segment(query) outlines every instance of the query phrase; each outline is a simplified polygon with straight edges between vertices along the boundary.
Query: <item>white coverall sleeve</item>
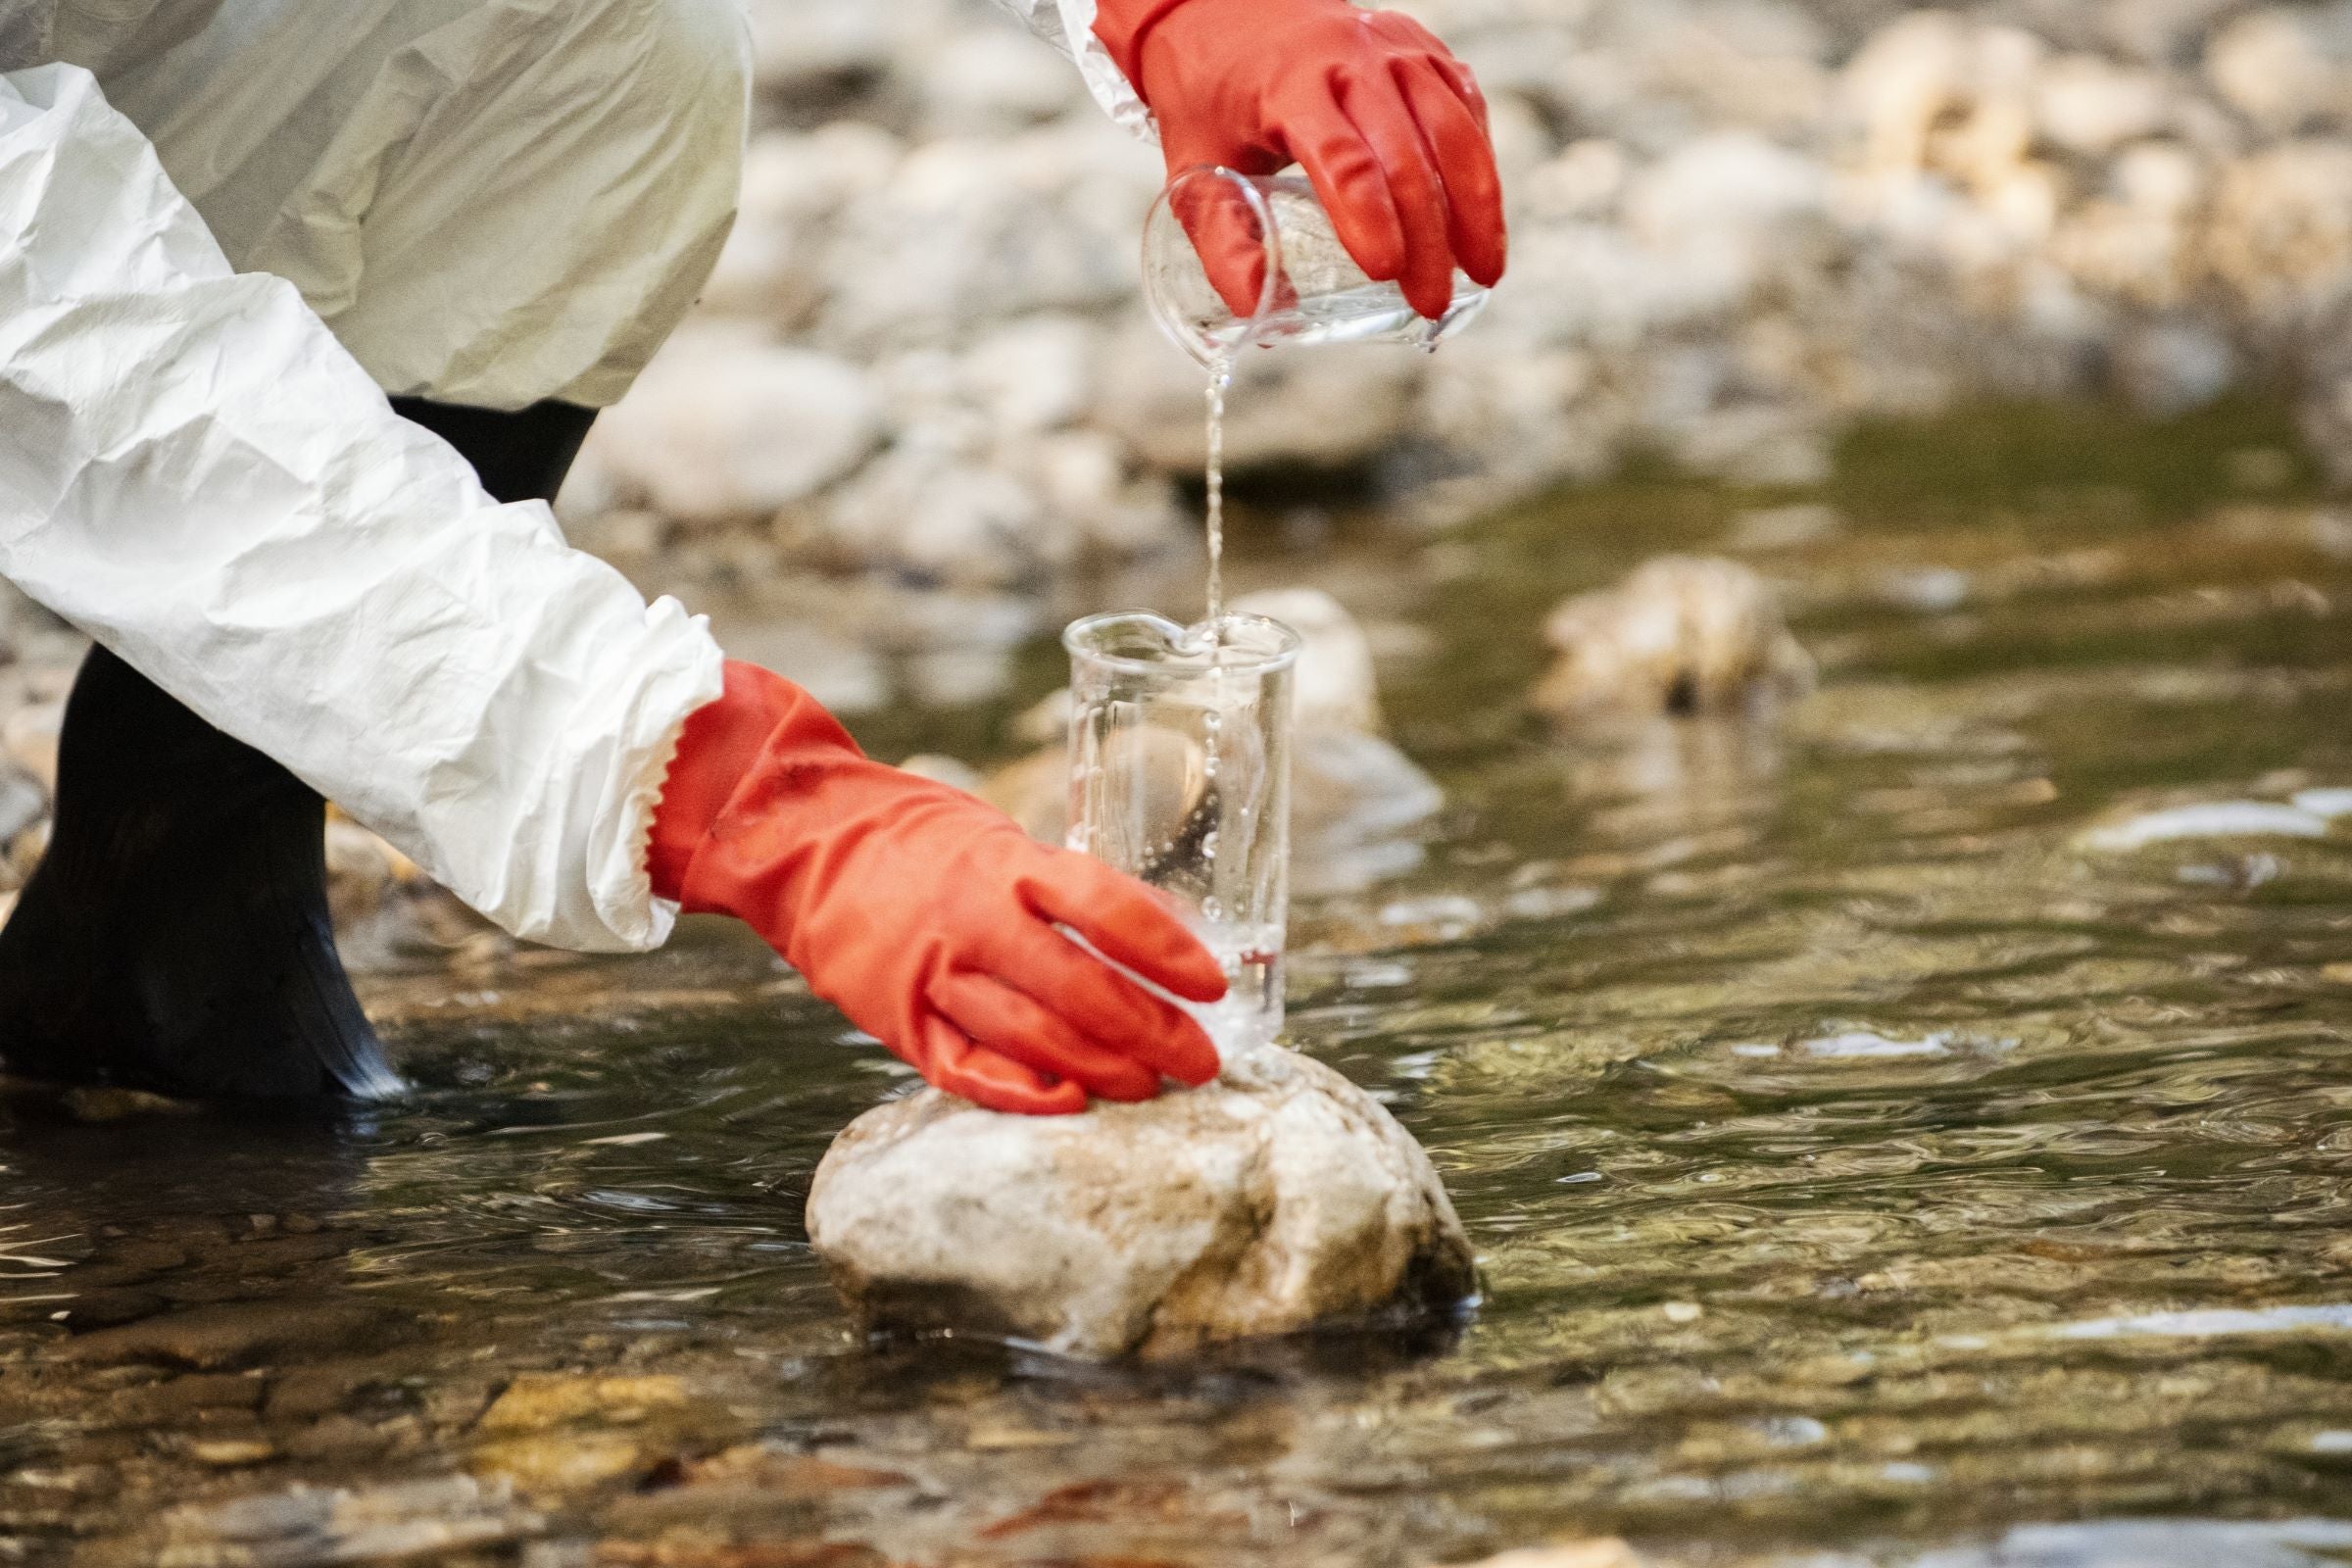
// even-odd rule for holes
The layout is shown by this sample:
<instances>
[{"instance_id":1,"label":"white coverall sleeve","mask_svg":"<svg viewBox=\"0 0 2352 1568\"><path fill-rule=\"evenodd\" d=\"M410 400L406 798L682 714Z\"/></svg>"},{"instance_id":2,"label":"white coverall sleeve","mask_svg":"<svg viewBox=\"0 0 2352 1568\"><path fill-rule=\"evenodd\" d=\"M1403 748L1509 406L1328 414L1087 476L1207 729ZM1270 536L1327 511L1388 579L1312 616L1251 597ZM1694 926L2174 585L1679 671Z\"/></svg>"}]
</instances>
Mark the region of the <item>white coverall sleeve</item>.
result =
<instances>
[{"instance_id":1,"label":"white coverall sleeve","mask_svg":"<svg viewBox=\"0 0 2352 1568\"><path fill-rule=\"evenodd\" d=\"M1156 140L1156 129L1150 112L1093 30L1098 12L1096 0L995 0L1001 6L1072 59L1091 94L1112 121L1147 140Z\"/></svg>"},{"instance_id":2,"label":"white coverall sleeve","mask_svg":"<svg viewBox=\"0 0 2352 1568\"><path fill-rule=\"evenodd\" d=\"M676 911L653 898L642 861L653 808L685 715L719 694L721 658L704 623L667 598L649 606L616 571L566 545L546 506L496 504L454 449L392 414L383 394L282 278L234 273L143 137L82 70L53 65L0 76L0 574L88 632L207 720L270 756L405 852L471 906L518 936L582 950L643 950L664 940Z\"/></svg>"}]
</instances>

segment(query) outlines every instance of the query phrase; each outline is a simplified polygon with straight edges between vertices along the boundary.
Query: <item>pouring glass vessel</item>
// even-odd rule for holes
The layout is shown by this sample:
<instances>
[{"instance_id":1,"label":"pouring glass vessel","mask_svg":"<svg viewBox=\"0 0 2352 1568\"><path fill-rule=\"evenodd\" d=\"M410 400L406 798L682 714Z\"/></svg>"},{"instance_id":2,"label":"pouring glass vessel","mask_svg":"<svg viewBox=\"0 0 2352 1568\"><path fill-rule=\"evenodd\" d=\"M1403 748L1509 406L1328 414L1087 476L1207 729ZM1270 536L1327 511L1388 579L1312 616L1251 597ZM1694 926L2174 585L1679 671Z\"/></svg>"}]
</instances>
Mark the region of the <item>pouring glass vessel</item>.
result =
<instances>
[{"instance_id":1,"label":"pouring glass vessel","mask_svg":"<svg viewBox=\"0 0 2352 1568\"><path fill-rule=\"evenodd\" d=\"M1450 305L1434 320L1413 311L1396 282L1373 281L1349 256L1308 180L1295 175L1248 176L1220 167L1201 166L1181 172L1162 190L1146 222L1143 258L1144 289L1152 318L1173 340L1205 368L1226 365L1244 345L1398 342L1429 349L1460 329L1484 306L1489 292L1456 270ZM1202 248L1225 255L1258 251L1264 266L1257 299L1242 311L1212 284L1200 257Z\"/></svg>"}]
</instances>

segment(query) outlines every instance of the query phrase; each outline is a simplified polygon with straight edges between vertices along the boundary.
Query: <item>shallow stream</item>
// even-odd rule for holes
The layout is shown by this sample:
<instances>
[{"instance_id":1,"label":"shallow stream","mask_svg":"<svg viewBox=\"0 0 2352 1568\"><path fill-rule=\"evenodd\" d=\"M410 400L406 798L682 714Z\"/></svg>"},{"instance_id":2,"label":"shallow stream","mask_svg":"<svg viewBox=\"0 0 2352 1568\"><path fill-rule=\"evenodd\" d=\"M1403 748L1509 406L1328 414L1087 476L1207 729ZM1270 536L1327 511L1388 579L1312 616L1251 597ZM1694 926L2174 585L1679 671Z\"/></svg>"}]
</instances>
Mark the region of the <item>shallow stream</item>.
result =
<instances>
[{"instance_id":1,"label":"shallow stream","mask_svg":"<svg viewBox=\"0 0 2352 1568\"><path fill-rule=\"evenodd\" d=\"M1661 1564L2028 1568L2352 1563L2352 814L2318 837L2200 837L2099 851L2082 835L2159 808L2352 787L2352 513L2315 507L2277 420L2250 407L2153 431L2040 410L1860 437L1821 493L1759 498L1659 477L1585 492L1431 542L1306 518L1236 533L1235 587L1325 578L1375 624L1393 731L1453 797L1420 870L1299 911L1291 972L1294 1040L1384 1097L1439 1158L1482 1257L1490 1295L1470 1321L1413 1344L1345 1335L1148 1370L1087 1368L977 1344L870 1349L852 1342L803 1235L799 1205L830 1134L907 1080L756 949L713 929L632 963L540 956L368 980L415 1099L333 1120L132 1112L20 1091L0 1116L0 1560L201 1564L427 1561L531 1564L1356 1564L1418 1568L1545 1540L1622 1535ZM1526 707L1547 608L1666 549L1733 553L1787 584L1823 688L1774 726L1665 717L1607 735L1555 733ZM1054 678L1045 637L995 702L864 726L886 755L993 737Z\"/></svg>"}]
</instances>

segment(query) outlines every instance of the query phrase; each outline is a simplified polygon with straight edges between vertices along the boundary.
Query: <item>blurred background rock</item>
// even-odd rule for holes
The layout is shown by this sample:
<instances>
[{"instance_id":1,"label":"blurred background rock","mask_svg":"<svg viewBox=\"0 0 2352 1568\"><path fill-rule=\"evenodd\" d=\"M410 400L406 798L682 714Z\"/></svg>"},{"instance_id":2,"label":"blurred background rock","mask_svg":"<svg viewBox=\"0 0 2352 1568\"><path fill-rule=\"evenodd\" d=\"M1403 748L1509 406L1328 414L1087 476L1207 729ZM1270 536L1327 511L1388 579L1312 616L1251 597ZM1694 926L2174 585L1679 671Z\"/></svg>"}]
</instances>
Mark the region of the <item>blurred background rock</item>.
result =
<instances>
[{"instance_id":1,"label":"blurred background rock","mask_svg":"<svg viewBox=\"0 0 2352 1568\"><path fill-rule=\"evenodd\" d=\"M1511 211L1512 269L1475 327L1429 357L1379 348L1249 356L1230 405L1227 450L1240 507L1244 588L1295 586L1249 575L1248 533L1275 517L1295 536L1362 524L1429 541L1518 500L1657 460L1759 496L1758 535L1814 531L1838 437L1859 421L1928 416L1984 399L2100 400L2170 417L2238 392L2285 402L2335 486L2352 486L2352 1L2011 0L1932 10L1882 0L1409 0L1484 82ZM1105 122L1067 64L981 0L749 0L758 52L758 103L739 223L697 312L623 402L601 417L558 510L573 541L712 616L726 649L806 684L888 757L915 749L899 713L1025 705L1059 680L1048 639L1070 612L1138 601L1180 610L1200 592L1200 373L1150 324L1138 293L1140 226L1162 176L1158 156ZM11 591L0 605L0 909L44 847L57 720L82 640ZM405 860L342 822L334 856L344 932L413 930L424 887ZM1318 576L1388 653L1412 636L1377 579L1342 562ZM959 777L1038 744L998 717L960 722ZM438 942L468 951L504 941L442 907ZM2269 449L2246 455L2287 472L2304 459Z\"/></svg>"},{"instance_id":2,"label":"blurred background rock","mask_svg":"<svg viewBox=\"0 0 2352 1568\"><path fill-rule=\"evenodd\" d=\"M1970 396L2110 396L2173 414L2248 385L2291 396L2315 448L2352 481L2352 3L2263 7L2217 0L2027 0L1929 11L1877 0L1418 0L1408 5L1476 68L1488 93L1511 208L1513 268L1477 327L1428 359L1376 350L1252 356L1232 405L1229 457L1242 481L1277 479L1290 497L1366 499L1419 525L1440 525L1646 453L1745 484L1803 485L1825 475L1835 435L1857 416L1931 413ZM1065 64L978 0L754 0L760 87L741 221L695 320L599 429L562 510L577 540L662 587L798 573L878 572L897 582L982 591L1050 583L1080 564L1185 548L1200 464L1200 374L1151 327L1137 298L1137 235L1161 172L1156 156L1103 122Z\"/></svg>"}]
</instances>

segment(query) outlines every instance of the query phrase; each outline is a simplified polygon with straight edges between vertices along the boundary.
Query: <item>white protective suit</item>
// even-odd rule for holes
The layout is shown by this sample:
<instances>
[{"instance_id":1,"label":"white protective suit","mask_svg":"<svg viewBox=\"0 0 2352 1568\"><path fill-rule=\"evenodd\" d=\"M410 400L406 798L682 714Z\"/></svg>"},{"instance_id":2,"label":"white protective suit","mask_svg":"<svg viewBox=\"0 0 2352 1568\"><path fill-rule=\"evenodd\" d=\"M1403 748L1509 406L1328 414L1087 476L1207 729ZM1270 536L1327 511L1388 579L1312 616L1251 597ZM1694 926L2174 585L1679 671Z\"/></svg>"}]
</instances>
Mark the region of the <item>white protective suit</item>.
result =
<instances>
[{"instance_id":1,"label":"white protective suit","mask_svg":"<svg viewBox=\"0 0 2352 1568\"><path fill-rule=\"evenodd\" d=\"M208 720L278 760L513 934L579 950L645 950L665 940L676 910L653 896L642 864L652 810L685 716L719 693L721 656L702 621L566 545L544 504L498 505L451 447L390 413L386 393L510 410L552 398L597 407L617 399L693 300L732 223L748 97L747 36L731 0L0 0L0 571ZM1075 55L1099 102L1139 131L1149 120L1091 30L1095 0L998 0Z\"/></svg>"}]
</instances>

